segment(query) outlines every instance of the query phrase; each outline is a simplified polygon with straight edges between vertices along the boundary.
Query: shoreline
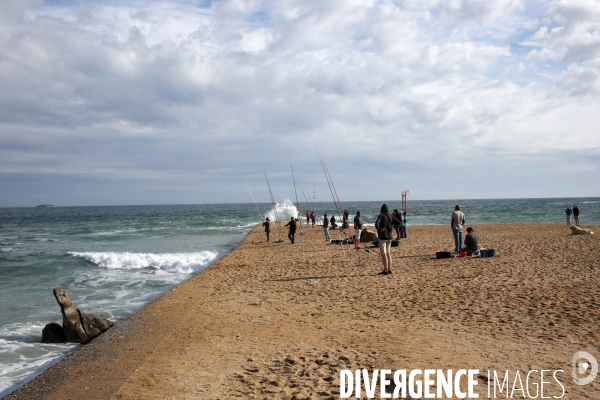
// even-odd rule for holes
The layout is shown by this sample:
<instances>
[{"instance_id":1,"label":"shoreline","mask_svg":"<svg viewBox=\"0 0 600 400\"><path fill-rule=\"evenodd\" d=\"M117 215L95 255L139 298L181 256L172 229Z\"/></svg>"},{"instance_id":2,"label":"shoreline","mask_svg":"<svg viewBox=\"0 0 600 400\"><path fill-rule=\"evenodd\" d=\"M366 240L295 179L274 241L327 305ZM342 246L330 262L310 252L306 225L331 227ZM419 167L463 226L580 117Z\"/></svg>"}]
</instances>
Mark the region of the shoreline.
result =
<instances>
[{"instance_id":1,"label":"shoreline","mask_svg":"<svg viewBox=\"0 0 600 400\"><path fill-rule=\"evenodd\" d=\"M322 242L322 228L304 226L306 253L300 253L300 244L265 245L262 227L255 227L233 250L213 262L209 267L172 289L8 395L4 399L63 398L149 398L178 397L225 398L234 396L288 398L323 392L322 397L339 397L339 368L362 368L410 365L423 368L504 367L508 369L555 363L567 372L573 349L599 354L598 335L586 321L570 320L571 313L587 313L589 321L600 315L598 285L598 236L570 236L559 223L523 223L511 224L475 225L485 247L487 240L498 242L498 256L493 259L435 260L435 250L451 247L451 232L446 225L408 225L408 239L391 252L397 261L392 278L377 276L380 266L378 256L365 253L361 266L353 256L344 262L339 247ZM571 310L552 300L584 295L592 299ZM536 336L525 331L550 319L554 323ZM576 268L579 277L561 268L573 257L582 265ZM517 255L508 253L524 237L530 239ZM301 372L300 366L318 371L292 382ZM567 393L586 398L571 382ZM547 254L537 254L540 243L550 247ZM504 309L503 303L514 305L514 314ZM567 251L560 249L566 242L576 247ZM555 316L568 313L569 324ZM514 358L526 351L528 362ZM519 268L520 277L513 276L513 268ZM505 302L499 302L489 293L493 292ZM290 375L281 366L296 371ZM588 342L578 339L579 332Z\"/></svg>"}]
</instances>

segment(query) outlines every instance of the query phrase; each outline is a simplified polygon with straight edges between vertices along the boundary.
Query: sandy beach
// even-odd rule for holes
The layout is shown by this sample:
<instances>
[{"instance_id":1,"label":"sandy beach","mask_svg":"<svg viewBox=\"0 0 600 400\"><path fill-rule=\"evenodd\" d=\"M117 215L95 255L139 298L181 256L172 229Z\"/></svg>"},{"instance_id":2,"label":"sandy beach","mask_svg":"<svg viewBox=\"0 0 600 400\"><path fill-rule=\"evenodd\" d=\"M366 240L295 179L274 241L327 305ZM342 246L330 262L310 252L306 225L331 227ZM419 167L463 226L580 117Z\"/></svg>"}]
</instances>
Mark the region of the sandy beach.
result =
<instances>
[{"instance_id":1,"label":"sandy beach","mask_svg":"<svg viewBox=\"0 0 600 400\"><path fill-rule=\"evenodd\" d=\"M571 359L576 351L587 351L600 360L600 227L590 227L596 235L573 236L564 224L474 225L483 247L495 248L497 257L435 260L435 251L452 248L453 240L449 226L409 226L407 239L392 251L394 266L392 275L380 276L381 264L377 250L342 253L342 246L325 243L321 227L303 227L304 253L301 249L299 234L295 245L266 243L263 228L257 227L231 253L116 326L12 394L5 399L222 399L226 398L289 399L340 398L340 369L410 369L479 369L480 377L475 391L487 399L487 371L510 371L511 387L516 369L523 375L532 370L564 370L557 375L564 386L564 399L600 399L600 378L586 386L575 385L571 377ZM544 396L561 396L562 388L550 377Z\"/></svg>"}]
</instances>

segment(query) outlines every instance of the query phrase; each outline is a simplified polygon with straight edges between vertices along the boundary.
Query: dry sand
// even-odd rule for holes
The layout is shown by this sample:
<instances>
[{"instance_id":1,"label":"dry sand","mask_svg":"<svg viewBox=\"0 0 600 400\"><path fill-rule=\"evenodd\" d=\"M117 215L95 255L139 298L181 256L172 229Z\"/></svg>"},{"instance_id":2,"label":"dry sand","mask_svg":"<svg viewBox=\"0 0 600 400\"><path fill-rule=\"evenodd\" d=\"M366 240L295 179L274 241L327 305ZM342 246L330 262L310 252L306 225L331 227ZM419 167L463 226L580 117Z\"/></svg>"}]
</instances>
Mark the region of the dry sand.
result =
<instances>
[{"instance_id":1,"label":"dry sand","mask_svg":"<svg viewBox=\"0 0 600 400\"><path fill-rule=\"evenodd\" d=\"M305 252L301 252L299 236L296 245L266 243L260 227L247 236L233 252L129 318L6 398L10 399L177 399L272 398L276 399L339 398L339 369L479 369L482 376L489 370L511 370L511 384L515 370L565 370L557 375L566 390L565 399L600 399L600 377L588 386L575 386L571 377L571 358L576 351L587 351L600 359L599 321L600 315L600 229L593 227L597 235L573 236L565 225L555 224L476 225L482 246L496 248L497 258L435 260L435 251L452 247L453 240L449 226L411 226L400 248L393 248L394 275L378 276L382 264L376 252L362 252L360 262L353 250L344 257L340 246L325 243L321 227L304 227ZM559 396L561 391L550 375L544 396ZM479 379L480 398L487 398L486 379Z\"/></svg>"}]
</instances>

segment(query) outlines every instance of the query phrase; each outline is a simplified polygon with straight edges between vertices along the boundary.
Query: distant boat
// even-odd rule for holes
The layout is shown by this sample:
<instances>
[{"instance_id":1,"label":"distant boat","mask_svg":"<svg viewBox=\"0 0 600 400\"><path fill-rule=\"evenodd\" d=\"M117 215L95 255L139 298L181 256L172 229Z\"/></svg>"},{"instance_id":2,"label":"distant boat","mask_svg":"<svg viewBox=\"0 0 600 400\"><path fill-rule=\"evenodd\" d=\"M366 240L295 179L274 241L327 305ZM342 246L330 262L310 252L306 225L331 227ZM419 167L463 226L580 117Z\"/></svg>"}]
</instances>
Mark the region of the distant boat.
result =
<instances>
[{"instance_id":1,"label":"distant boat","mask_svg":"<svg viewBox=\"0 0 600 400\"><path fill-rule=\"evenodd\" d=\"M47 204L42 204L40 205L35 206L38 207L47 207L45 208L50 207L54 207L53 205Z\"/></svg>"}]
</instances>

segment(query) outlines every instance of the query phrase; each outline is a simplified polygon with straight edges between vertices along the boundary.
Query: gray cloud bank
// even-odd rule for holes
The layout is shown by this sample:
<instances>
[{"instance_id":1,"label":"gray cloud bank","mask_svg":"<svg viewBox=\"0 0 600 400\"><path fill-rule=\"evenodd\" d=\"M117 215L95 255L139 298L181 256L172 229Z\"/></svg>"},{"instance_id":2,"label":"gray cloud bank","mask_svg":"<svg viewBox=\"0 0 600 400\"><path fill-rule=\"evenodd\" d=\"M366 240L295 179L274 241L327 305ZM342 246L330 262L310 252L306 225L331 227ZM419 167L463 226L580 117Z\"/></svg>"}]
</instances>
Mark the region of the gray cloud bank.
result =
<instances>
[{"instance_id":1,"label":"gray cloud bank","mask_svg":"<svg viewBox=\"0 0 600 400\"><path fill-rule=\"evenodd\" d=\"M371 1L224 1L205 2L20 1L6 0L0 3L0 185L0 206L32 205L36 203L79 204L141 204L251 201L242 178L245 174L259 201L268 200L261 163L271 172L275 195L280 199L291 196L286 161L289 156L299 180L306 180L329 200L315 149L322 151L341 196L349 200L394 199L407 187L415 198L598 196L600 148L597 117L600 112L600 3L596 1L443 0Z\"/></svg>"}]
</instances>

